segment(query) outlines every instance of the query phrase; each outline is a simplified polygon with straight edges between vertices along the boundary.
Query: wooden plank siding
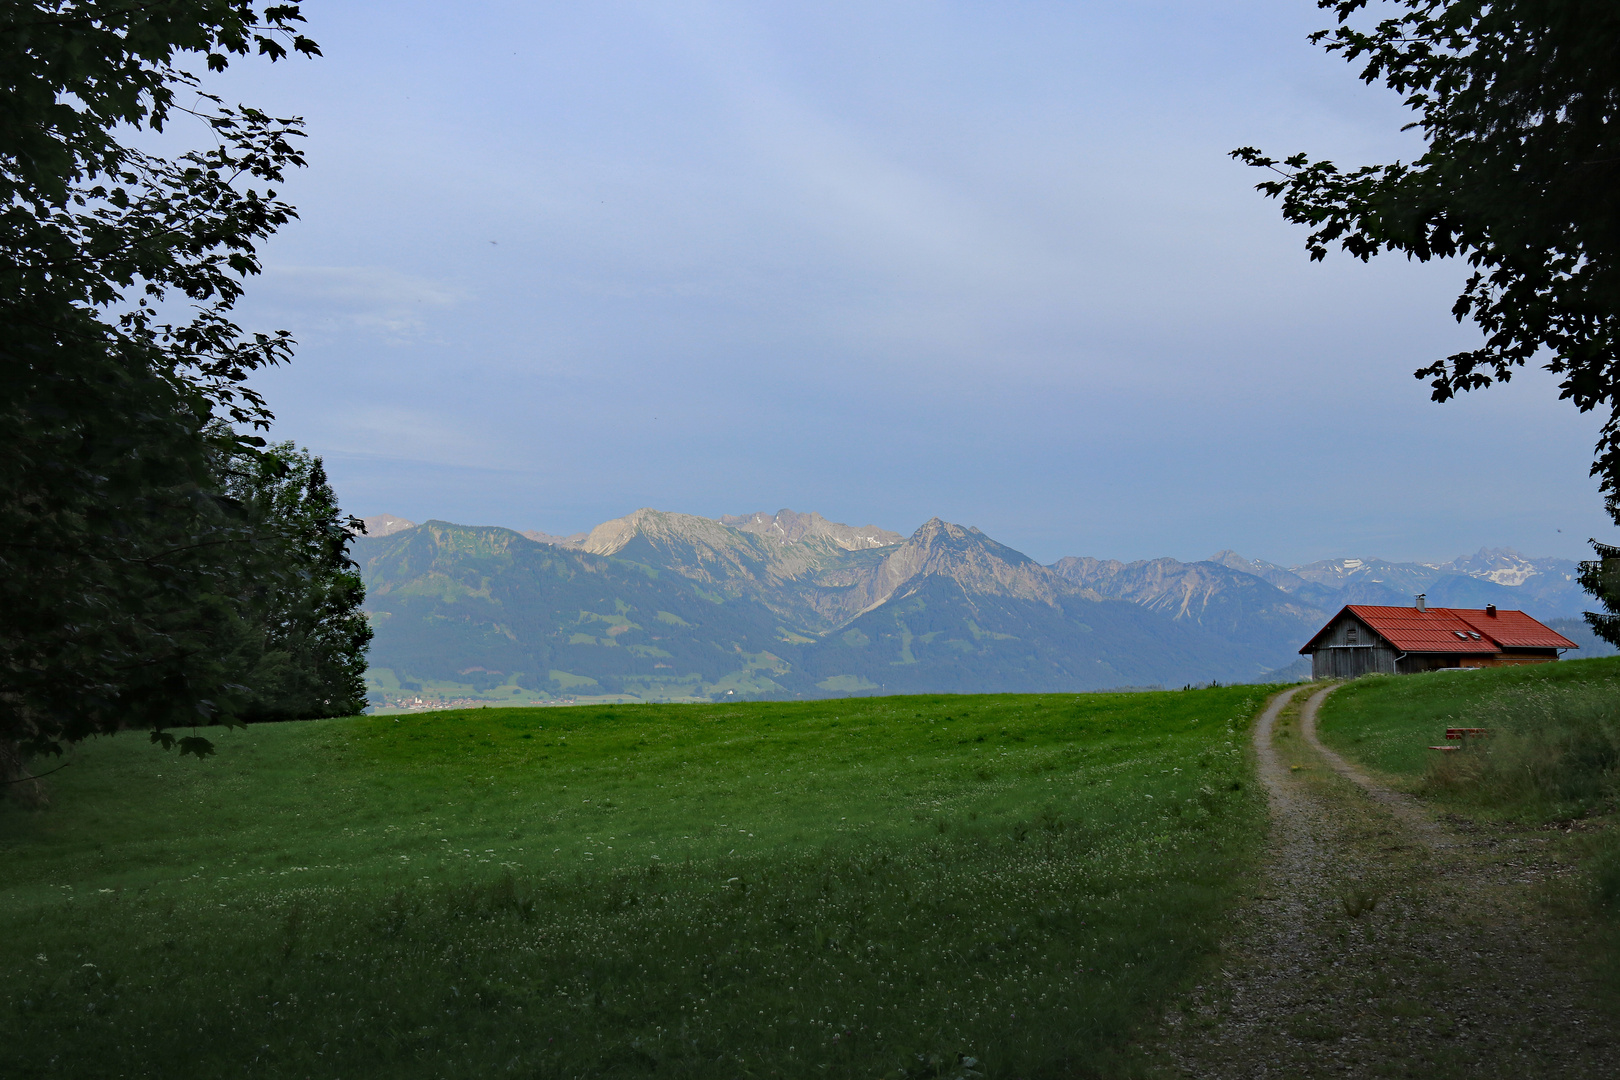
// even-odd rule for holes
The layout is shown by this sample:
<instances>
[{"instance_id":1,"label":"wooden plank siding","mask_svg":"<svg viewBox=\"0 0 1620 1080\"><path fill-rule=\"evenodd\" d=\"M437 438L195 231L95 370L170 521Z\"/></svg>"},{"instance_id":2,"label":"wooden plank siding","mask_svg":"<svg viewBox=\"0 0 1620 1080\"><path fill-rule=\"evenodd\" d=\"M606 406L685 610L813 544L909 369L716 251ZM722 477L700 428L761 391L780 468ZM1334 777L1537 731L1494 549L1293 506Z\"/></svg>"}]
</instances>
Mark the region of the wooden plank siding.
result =
<instances>
[{"instance_id":1,"label":"wooden plank siding","mask_svg":"<svg viewBox=\"0 0 1620 1080\"><path fill-rule=\"evenodd\" d=\"M1337 619L1327 635L1318 644L1312 655L1312 678L1353 678L1372 673L1397 674L1397 652L1372 629L1350 614Z\"/></svg>"},{"instance_id":2,"label":"wooden plank siding","mask_svg":"<svg viewBox=\"0 0 1620 1080\"><path fill-rule=\"evenodd\" d=\"M1579 647L1573 642L1519 610L1427 608L1420 603L1412 608L1348 604L1299 651L1311 654L1313 678L1354 678L1369 674L1400 674L1550 662L1558 660L1562 650Z\"/></svg>"}]
</instances>

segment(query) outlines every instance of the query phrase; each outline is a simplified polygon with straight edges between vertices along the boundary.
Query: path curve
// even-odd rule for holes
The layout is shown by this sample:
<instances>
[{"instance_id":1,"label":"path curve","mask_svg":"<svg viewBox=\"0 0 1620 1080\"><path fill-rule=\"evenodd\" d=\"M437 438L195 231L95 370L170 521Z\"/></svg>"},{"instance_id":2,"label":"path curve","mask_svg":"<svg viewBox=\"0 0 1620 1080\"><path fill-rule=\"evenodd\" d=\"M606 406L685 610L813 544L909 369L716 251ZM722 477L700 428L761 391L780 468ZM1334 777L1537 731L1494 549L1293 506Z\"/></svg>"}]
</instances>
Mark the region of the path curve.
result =
<instances>
[{"instance_id":1,"label":"path curve","mask_svg":"<svg viewBox=\"0 0 1620 1080\"><path fill-rule=\"evenodd\" d=\"M1318 736L1317 723L1319 707L1330 694L1344 684L1336 683L1325 687L1311 696L1305 704L1301 715L1300 728L1303 739L1338 774L1361 788L1363 792L1394 815L1432 852L1456 847L1456 838L1440 826L1409 796L1381 785L1363 770L1323 744Z\"/></svg>"},{"instance_id":2,"label":"path curve","mask_svg":"<svg viewBox=\"0 0 1620 1080\"><path fill-rule=\"evenodd\" d=\"M1295 687L1276 694L1253 725L1252 738L1258 764L1258 773L1267 791L1274 819L1279 813L1279 802L1291 802L1285 782L1288 774L1281 764L1273 743L1273 736L1277 718L1283 710L1304 687ZM1312 705L1325 695L1325 691L1312 699Z\"/></svg>"},{"instance_id":3,"label":"path curve","mask_svg":"<svg viewBox=\"0 0 1620 1080\"><path fill-rule=\"evenodd\" d=\"M1594 1007L1589 969L1546 905L1544 888L1569 871L1533 832L1454 831L1434 819L1416 800L1380 785L1370 774L1322 744L1316 728L1319 708L1340 685L1306 686L1274 696L1252 726L1258 778L1269 798L1270 834L1264 870L1235 916L1218 968L1169 1012L1154 1052L1156 1076L1206 1080L1420 1075L1428 1080L1475 1080L1480 1077L1612 1078L1620 1075L1620 1039Z\"/></svg>"}]
</instances>

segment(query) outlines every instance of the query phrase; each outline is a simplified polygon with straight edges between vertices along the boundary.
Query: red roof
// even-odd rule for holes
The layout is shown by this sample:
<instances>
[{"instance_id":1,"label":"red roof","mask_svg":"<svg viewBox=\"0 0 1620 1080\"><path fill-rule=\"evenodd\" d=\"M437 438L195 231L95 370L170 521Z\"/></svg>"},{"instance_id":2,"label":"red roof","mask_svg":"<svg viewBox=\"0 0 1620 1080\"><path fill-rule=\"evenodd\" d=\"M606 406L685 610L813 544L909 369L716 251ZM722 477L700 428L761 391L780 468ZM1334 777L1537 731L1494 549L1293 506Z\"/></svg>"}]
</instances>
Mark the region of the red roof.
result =
<instances>
[{"instance_id":1,"label":"red roof","mask_svg":"<svg viewBox=\"0 0 1620 1080\"><path fill-rule=\"evenodd\" d=\"M1397 607L1349 605L1333 618L1300 652L1311 652L1316 643L1345 612L1351 613L1402 652L1496 654L1504 648L1577 648L1576 644L1519 610L1499 610L1493 617L1482 609L1465 609Z\"/></svg>"},{"instance_id":2,"label":"red roof","mask_svg":"<svg viewBox=\"0 0 1620 1080\"><path fill-rule=\"evenodd\" d=\"M1449 609L1467 621L1478 631L1504 648L1579 648L1575 643L1521 611L1515 610L1498 610L1493 617L1482 609Z\"/></svg>"}]
</instances>

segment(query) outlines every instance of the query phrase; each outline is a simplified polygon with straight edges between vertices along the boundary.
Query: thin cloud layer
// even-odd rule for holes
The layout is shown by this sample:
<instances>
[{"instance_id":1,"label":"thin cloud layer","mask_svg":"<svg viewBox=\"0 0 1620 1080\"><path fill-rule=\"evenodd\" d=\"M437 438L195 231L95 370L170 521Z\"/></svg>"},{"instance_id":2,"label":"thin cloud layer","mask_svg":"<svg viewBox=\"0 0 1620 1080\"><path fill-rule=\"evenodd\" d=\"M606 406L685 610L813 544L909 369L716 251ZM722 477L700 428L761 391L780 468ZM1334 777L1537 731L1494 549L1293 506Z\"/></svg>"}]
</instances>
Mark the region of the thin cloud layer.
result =
<instances>
[{"instance_id":1,"label":"thin cloud layer","mask_svg":"<svg viewBox=\"0 0 1620 1080\"><path fill-rule=\"evenodd\" d=\"M244 311L250 324L288 326L302 339L298 362L264 377L284 434L327 454L346 503L357 510L574 532L643 505L714 515L788 506L905 531L935 515L978 526L1034 556L1199 557L1224 546L1287 563L1340 554L1443 558L1490 543L1568 557L1606 527L1586 466L1596 422L1555 401L1541 375L1440 408L1410 372L1471 340L1447 313L1462 268L1332 259L1316 265L1226 151L1244 143L1331 155L1348 164L1414 154L1397 100L1360 86L1352 70L1304 41L1322 14L1295 0L1223 8L1189 1L1133 4L639 5L441 7L358 3L316 13L325 60L231 75L241 98L309 118L311 169L290 185L303 217L277 240ZM1489 435L1494 454L1489 484L1458 470L1457 452Z\"/></svg>"},{"instance_id":2,"label":"thin cloud layer","mask_svg":"<svg viewBox=\"0 0 1620 1080\"><path fill-rule=\"evenodd\" d=\"M256 299L263 313L284 318L323 336L340 336L351 333L374 337L388 343L398 343L424 335L433 317L467 299L465 292L442 283L379 266L269 266L255 286Z\"/></svg>"}]
</instances>

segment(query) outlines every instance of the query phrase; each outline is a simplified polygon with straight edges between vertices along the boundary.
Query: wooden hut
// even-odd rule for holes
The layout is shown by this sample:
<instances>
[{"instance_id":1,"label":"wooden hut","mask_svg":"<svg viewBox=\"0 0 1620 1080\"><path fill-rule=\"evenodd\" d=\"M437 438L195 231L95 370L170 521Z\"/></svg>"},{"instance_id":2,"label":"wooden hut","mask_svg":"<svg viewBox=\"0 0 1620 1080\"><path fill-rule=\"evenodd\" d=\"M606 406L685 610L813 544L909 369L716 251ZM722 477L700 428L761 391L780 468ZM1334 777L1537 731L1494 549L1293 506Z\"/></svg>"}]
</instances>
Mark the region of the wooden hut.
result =
<instances>
[{"instance_id":1,"label":"wooden hut","mask_svg":"<svg viewBox=\"0 0 1620 1080\"><path fill-rule=\"evenodd\" d=\"M1412 607L1347 605L1299 651L1312 657L1312 678L1352 678L1371 673L1405 674L1442 669L1470 668L1546 662L1558 659L1563 650L1577 648L1576 644L1519 610L1430 608L1421 594Z\"/></svg>"}]
</instances>

